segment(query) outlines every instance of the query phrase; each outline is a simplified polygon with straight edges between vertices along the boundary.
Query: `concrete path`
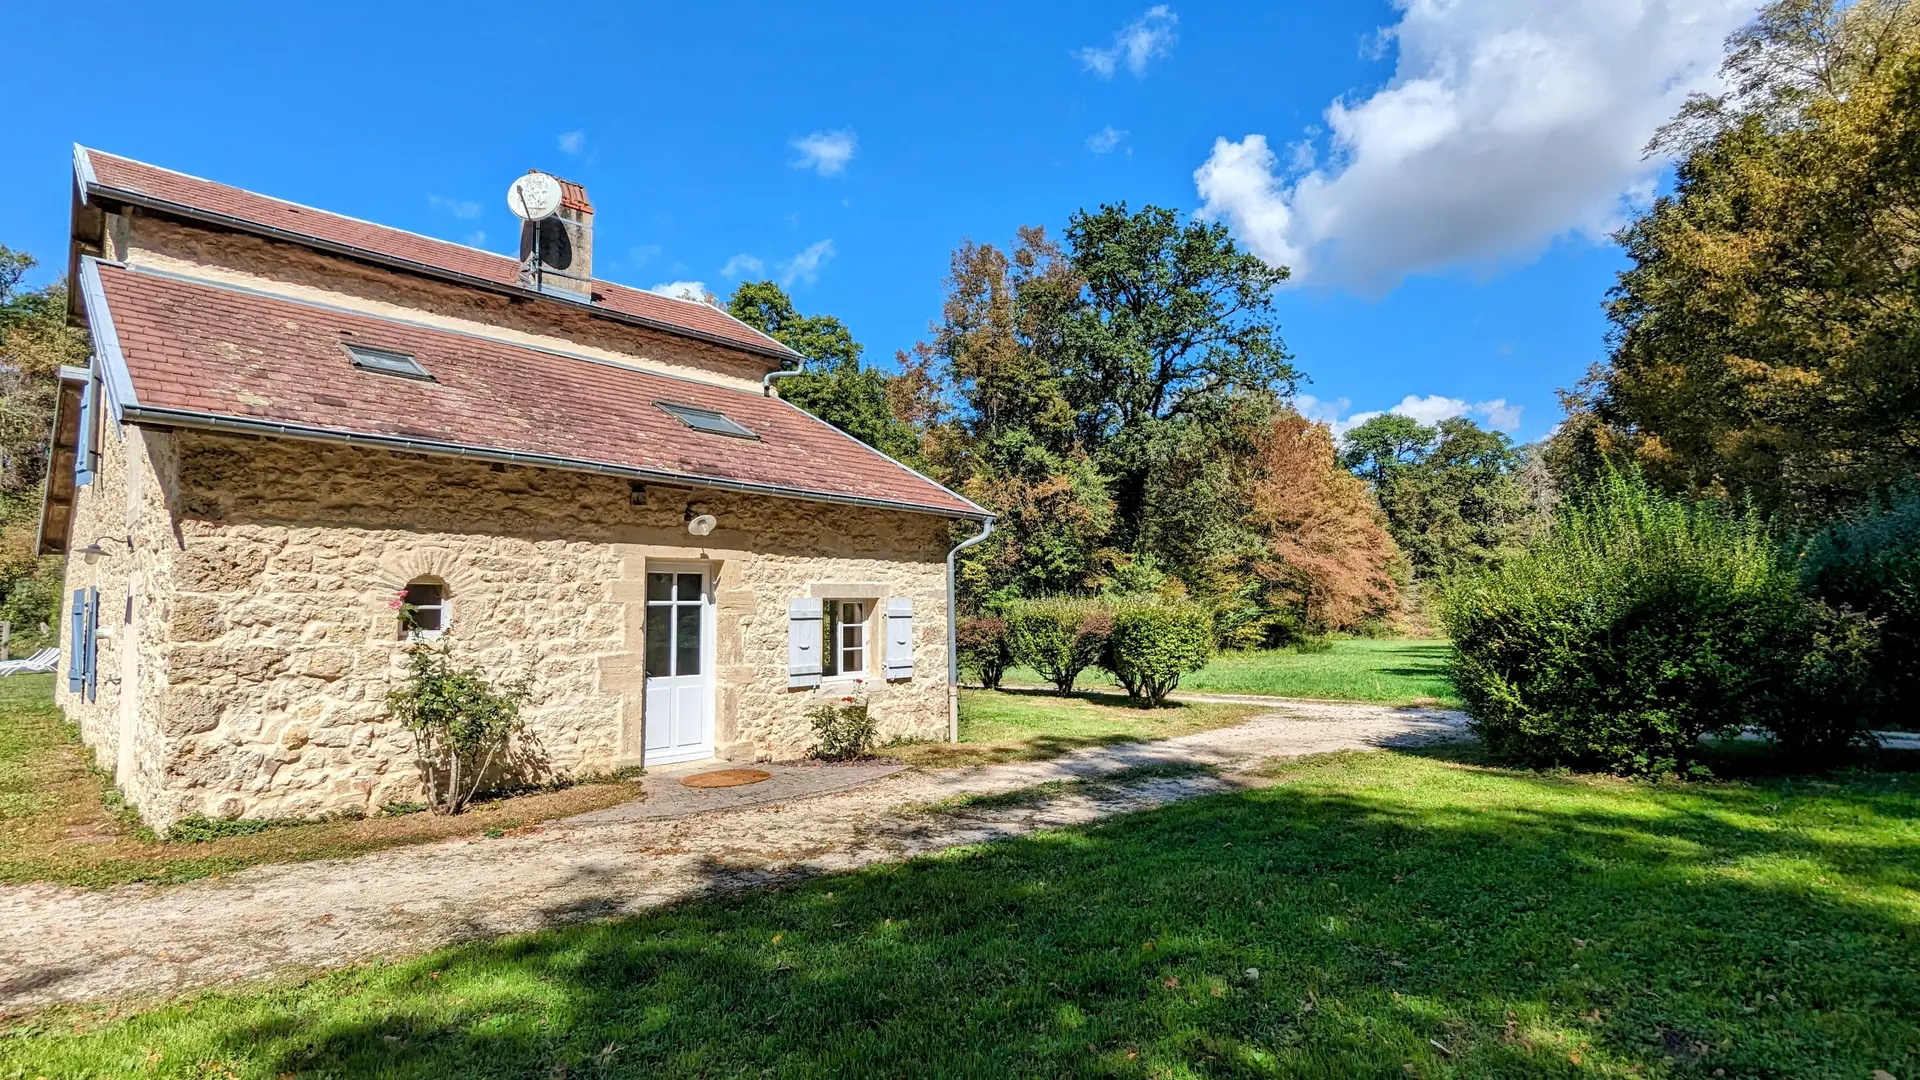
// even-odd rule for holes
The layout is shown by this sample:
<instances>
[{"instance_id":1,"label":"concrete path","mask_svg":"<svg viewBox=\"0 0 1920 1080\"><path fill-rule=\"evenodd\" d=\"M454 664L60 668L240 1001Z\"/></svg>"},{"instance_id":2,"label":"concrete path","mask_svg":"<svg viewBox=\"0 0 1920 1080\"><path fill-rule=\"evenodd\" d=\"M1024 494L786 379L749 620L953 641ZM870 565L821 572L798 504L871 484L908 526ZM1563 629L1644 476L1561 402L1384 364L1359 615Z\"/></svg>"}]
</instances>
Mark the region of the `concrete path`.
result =
<instances>
[{"instance_id":1,"label":"concrete path","mask_svg":"<svg viewBox=\"0 0 1920 1080\"><path fill-rule=\"evenodd\" d=\"M711 892L757 886L795 875L845 871L950 847L1079 823L1253 784L1244 771L1267 759L1341 750L1423 745L1465 737L1464 716L1454 712L1290 701L1239 725L1158 742L1085 749L1051 761L929 771L784 769L784 781L728 790L730 804L704 811L689 801L663 819L645 802L588 814L503 838L448 841L339 860L254 868L216 880L92 891L50 885L0 886L0 1011L17 1012L61 1002L147 997L418 953L451 943L583 920L628 915ZM1156 764L1198 766L1207 771L1071 785L1019 806L967 806L961 797L999 794L1057 781L1093 780ZM806 790L841 781L862 785L821 795ZM777 798L753 805L753 787Z\"/></svg>"}]
</instances>

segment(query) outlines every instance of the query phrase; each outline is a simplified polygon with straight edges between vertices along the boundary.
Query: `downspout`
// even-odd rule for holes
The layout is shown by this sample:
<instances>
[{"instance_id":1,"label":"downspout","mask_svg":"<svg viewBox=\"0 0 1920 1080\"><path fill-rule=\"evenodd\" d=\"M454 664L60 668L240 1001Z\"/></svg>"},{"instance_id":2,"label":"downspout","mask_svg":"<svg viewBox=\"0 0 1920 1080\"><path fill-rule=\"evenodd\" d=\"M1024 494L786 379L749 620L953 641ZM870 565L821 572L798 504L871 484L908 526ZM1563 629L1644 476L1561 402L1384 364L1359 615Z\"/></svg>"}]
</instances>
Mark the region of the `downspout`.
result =
<instances>
[{"instance_id":1,"label":"downspout","mask_svg":"<svg viewBox=\"0 0 1920 1080\"><path fill-rule=\"evenodd\" d=\"M979 533L963 541L951 550L946 558L948 682L949 690L949 742L958 742L958 693L960 678L957 645L957 604L956 559L959 553L986 540L994 531L995 517L987 516Z\"/></svg>"},{"instance_id":2,"label":"downspout","mask_svg":"<svg viewBox=\"0 0 1920 1080\"><path fill-rule=\"evenodd\" d=\"M775 380L806 374L805 369L788 369L769 372L763 379L763 397L773 398L777 396L776 391L773 384Z\"/></svg>"}]
</instances>

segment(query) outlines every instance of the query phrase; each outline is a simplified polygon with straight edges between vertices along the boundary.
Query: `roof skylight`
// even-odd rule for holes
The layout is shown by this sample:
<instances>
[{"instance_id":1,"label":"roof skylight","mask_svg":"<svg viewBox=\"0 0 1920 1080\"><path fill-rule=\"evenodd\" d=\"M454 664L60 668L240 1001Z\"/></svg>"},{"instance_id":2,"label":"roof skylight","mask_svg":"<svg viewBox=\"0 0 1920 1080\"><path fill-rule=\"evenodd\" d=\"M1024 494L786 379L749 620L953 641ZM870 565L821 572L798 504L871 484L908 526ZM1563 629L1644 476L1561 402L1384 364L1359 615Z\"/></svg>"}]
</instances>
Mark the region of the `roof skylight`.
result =
<instances>
[{"instance_id":1,"label":"roof skylight","mask_svg":"<svg viewBox=\"0 0 1920 1080\"><path fill-rule=\"evenodd\" d=\"M657 402L658 407L680 420L689 427L699 431L736 438L759 439L755 433L720 412L695 407Z\"/></svg>"},{"instance_id":2,"label":"roof skylight","mask_svg":"<svg viewBox=\"0 0 1920 1080\"><path fill-rule=\"evenodd\" d=\"M345 348L351 358L354 367L364 370L410 378L432 381L433 377L412 355L353 344L346 344Z\"/></svg>"}]
</instances>

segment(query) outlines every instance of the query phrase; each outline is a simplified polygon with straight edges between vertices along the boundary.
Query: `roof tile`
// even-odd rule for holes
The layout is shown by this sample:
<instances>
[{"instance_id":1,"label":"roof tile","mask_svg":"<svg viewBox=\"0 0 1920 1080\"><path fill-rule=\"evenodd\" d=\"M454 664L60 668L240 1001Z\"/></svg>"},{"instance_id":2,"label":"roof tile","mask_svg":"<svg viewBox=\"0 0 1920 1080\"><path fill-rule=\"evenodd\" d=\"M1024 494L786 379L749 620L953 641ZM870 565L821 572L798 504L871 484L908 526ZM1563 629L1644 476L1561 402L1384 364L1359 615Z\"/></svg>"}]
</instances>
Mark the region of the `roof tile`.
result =
<instances>
[{"instance_id":1,"label":"roof tile","mask_svg":"<svg viewBox=\"0 0 1920 1080\"><path fill-rule=\"evenodd\" d=\"M89 196L96 192L123 194L172 204L203 213L209 213L335 245L350 246L383 256L501 285L517 286L520 265L517 259L304 206L88 148L84 151L94 177ZM593 285L597 306L725 342L791 354L787 347L708 304L669 297L598 279ZM570 200L577 191L581 209L592 210L580 185L563 180L563 193Z\"/></svg>"},{"instance_id":2,"label":"roof tile","mask_svg":"<svg viewBox=\"0 0 1920 1080\"><path fill-rule=\"evenodd\" d=\"M139 405L218 416L242 416L353 434L402 434L482 450L543 455L706 480L753 484L818 497L880 501L935 513L978 517L979 508L787 403L747 391L465 335L97 262L102 289ZM348 342L409 353L434 377L428 382L356 369L342 346ZM759 436L752 440L698 432L657 407L662 402L721 411Z\"/></svg>"}]
</instances>

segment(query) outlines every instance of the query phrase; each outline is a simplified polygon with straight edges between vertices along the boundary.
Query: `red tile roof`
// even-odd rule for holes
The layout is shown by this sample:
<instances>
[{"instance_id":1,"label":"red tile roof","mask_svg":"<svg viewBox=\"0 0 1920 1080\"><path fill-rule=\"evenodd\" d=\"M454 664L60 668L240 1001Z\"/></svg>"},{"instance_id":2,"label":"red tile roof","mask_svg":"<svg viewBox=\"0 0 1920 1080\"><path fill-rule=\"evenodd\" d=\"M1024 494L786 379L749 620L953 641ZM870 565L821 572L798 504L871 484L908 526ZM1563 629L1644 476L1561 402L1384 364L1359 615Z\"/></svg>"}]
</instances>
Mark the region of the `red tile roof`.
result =
<instances>
[{"instance_id":1,"label":"red tile roof","mask_svg":"<svg viewBox=\"0 0 1920 1080\"><path fill-rule=\"evenodd\" d=\"M584 187L578 183L561 178L557 178L562 190L562 207L590 214L594 211L587 197Z\"/></svg>"},{"instance_id":2,"label":"red tile roof","mask_svg":"<svg viewBox=\"0 0 1920 1080\"><path fill-rule=\"evenodd\" d=\"M953 516L984 517L980 508L786 403L751 392L360 314L88 260L82 284L97 271L98 293L88 297L90 319L107 321L118 341L133 391L129 420L170 423L159 408L253 424L293 424L320 433L430 442L487 453L550 456L555 467L605 466L620 471L838 501L883 504ZM347 343L409 353L435 378L430 383L356 369L342 345ZM756 433L758 440L697 432L657 406L662 402L719 411Z\"/></svg>"},{"instance_id":3,"label":"red tile roof","mask_svg":"<svg viewBox=\"0 0 1920 1080\"><path fill-rule=\"evenodd\" d=\"M160 203L330 245L353 248L388 259L498 285L518 287L519 261L512 258L288 202L83 147L76 149L76 168L88 199L97 195ZM771 358L796 356L787 347L708 304L667 297L603 280L594 281L595 307L648 321L669 330L748 348ZM587 209L585 192L579 185L563 181L563 194L578 191L580 203Z\"/></svg>"}]
</instances>

